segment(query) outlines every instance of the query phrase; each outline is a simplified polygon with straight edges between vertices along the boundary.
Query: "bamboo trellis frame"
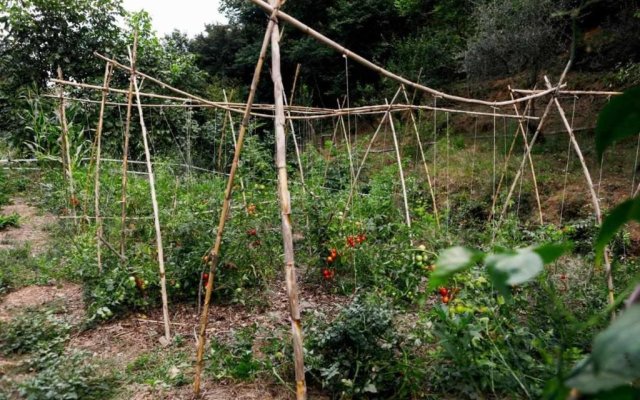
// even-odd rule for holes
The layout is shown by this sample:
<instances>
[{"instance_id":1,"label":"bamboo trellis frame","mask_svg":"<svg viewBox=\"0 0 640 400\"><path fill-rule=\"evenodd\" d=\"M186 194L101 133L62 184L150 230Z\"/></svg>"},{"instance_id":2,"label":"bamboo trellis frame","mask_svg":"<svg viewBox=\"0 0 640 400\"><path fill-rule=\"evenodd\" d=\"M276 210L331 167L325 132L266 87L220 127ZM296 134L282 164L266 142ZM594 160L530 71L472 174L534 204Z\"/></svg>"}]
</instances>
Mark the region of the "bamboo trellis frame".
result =
<instances>
[{"instance_id":1,"label":"bamboo trellis frame","mask_svg":"<svg viewBox=\"0 0 640 400\"><path fill-rule=\"evenodd\" d=\"M209 252L210 273L206 288L205 302L200 321L194 391L199 395L208 311L225 223L229 212L234 179L239 165L239 159L250 116L274 119L277 148L278 191L281 210L283 243L285 251L285 276L289 299L294 347L297 395L299 399L306 398L302 352L302 332L295 275L294 256L290 221L291 207L286 170L286 122L288 118L294 140L293 120L336 119L334 138L340 123L346 140L347 151L351 153L350 141L345 129L343 116L382 114L381 120L356 173L350 154L352 184L347 208L352 199L360 172L375 139L385 121L390 124L403 187L405 214L407 225L411 225L399 144L393 122L392 112L409 112L414 127L437 219L436 176L432 182L413 111L427 110L516 119L518 126L514 140L521 132L525 146L523 159L510 188L500 216L503 217L527 161L531 167L540 217L542 215L531 150L554 104L570 137L571 142L580 159L589 188L597 222L602 222L599 202L578 143L557 98L561 94L614 96L621 92L565 90L564 79L569 66L564 71L558 85L553 86L547 81L547 90L510 89L510 101L487 101L450 95L411 81L376 65L336 43L279 10L280 0L275 0L271 6L261 0L251 1L271 13L254 73L249 96L246 103L230 103L225 96L225 102L213 102L172 87L157 79L136 70L135 64L136 52L135 39L129 66L97 54L101 58L107 62L104 84L100 86L64 81L61 75L54 81L62 87L66 85L103 92L101 101L64 97L62 89L58 97L64 107L64 100L95 102L101 105L100 117L97 134L95 199L96 203L95 218L99 227L102 221L99 208L99 174L101 155L100 139L105 106L110 105L127 105L127 124L125 130L124 156L122 162L123 198L121 221L123 229L119 256L124 257L124 220L135 218L126 216L126 181L128 159L128 138L133 92L135 92L145 146L146 163L150 182L158 249L163 300L163 309L166 339L170 336L163 259L158 206L155 198L152 165L143 117L143 107L215 107L225 111L225 122L231 125L235 151L222 205L215 243ZM341 108L339 103L337 109L292 106L295 83L288 104L282 85L279 51L279 30L275 18L289 23L353 60L387 77L400 82L406 103L410 103L404 85L452 102L491 107L513 106L515 113L502 113L431 106L395 103L399 90L389 104ZM252 104L269 43L271 41L272 75L274 87L274 104ZM109 70L114 67L122 69L130 74L129 90L109 88L108 83ZM537 99L547 99L548 103L541 117L529 116L526 110L521 114L516 105L525 102L530 103ZM137 84L137 75L183 97L141 92ZM526 120L538 121L538 126L529 143L522 123ZM232 113L243 113L243 119L237 139L233 127ZM610 265L607 254L607 278L609 302L613 302L613 289ZM106 101L109 93L127 95L127 103ZM155 104L142 104L141 97L181 103ZM296 150L302 183L304 188L304 177L297 144ZM104 239L100 231L97 235L98 243L98 263L100 267L100 244ZM494 199L494 207L500 188L499 184ZM514 99L513 92L525 95ZM296 78L300 69L298 64Z\"/></svg>"}]
</instances>

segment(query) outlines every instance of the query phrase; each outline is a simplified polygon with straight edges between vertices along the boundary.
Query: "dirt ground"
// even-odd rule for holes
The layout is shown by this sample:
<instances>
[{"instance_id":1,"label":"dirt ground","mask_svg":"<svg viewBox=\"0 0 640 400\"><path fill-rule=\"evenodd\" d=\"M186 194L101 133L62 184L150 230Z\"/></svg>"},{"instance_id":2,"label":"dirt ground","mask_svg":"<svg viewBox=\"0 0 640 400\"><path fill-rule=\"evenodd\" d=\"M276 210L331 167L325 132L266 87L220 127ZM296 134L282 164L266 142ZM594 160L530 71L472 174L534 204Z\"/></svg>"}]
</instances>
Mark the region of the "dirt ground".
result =
<instances>
[{"instance_id":1,"label":"dirt ground","mask_svg":"<svg viewBox=\"0 0 640 400\"><path fill-rule=\"evenodd\" d=\"M84 308L82 286L71 283L60 283L56 285L23 287L0 298L0 322L7 322L25 310L46 306L54 306L61 318L74 327L67 346L67 350L82 350L90 353L94 360L122 371L142 354L163 349L160 339L164 334L161 308L142 313L132 313L122 318L97 325L90 329L81 329L86 317ZM262 313L240 305L211 305L207 335L222 341L227 340L235 330L255 325L260 332L289 330L288 303L284 284L268 290L267 307ZM22 246L30 242L35 255L47 250L49 237L46 227L55 222L55 217L41 214L23 199L15 199L12 205L4 207L2 214L18 213L21 217L20 226L0 232L0 249ZM266 382L239 383L214 381L205 379L202 387L203 399L261 399L272 400L289 399L295 397L290 389L284 386ZM199 310L194 300L193 304L170 304L172 334L184 337L184 349L195 354L196 340L196 329L199 319ZM131 384L119 390L120 398L140 400L163 399L189 399L193 398L191 385L168 388L137 384ZM302 286L300 295L302 309L333 313L349 300L343 296L334 296L317 290L311 291ZM20 366L20 359L0 361L0 377L20 379L11 372ZM190 365L187 371L182 371L188 376L192 373ZM319 393L313 398L326 398Z\"/></svg>"},{"instance_id":2,"label":"dirt ground","mask_svg":"<svg viewBox=\"0 0 640 400\"><path fill-rule=\"evenodd\" d=\"M26 200L22 198L14 198L12 204L4 207L0 213L4 215L10 215L16 213L20 216L19 227L11 227L0 231L0 249L12 248L29 243L31 244L31 249L33 256L42 253L46 248L48 237L48 233L45 228L56 221L55 217L49 214L41 214L38 209L28 204Z\"/></svg>"}]
</instances>

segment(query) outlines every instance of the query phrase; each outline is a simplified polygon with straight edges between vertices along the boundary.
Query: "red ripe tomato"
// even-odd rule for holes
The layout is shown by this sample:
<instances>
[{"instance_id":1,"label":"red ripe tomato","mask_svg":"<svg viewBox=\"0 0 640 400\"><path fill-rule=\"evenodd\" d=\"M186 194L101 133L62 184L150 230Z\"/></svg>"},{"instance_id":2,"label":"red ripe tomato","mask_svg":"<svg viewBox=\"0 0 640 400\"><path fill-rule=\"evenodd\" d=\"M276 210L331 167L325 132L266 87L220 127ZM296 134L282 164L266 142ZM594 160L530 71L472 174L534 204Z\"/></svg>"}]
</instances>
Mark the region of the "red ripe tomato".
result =
<instances>
[{"instance_id":1,"label":"red ripe tomato","mask_svg":"<svg viewBox=\"0 0 640 400\"><path fill-rule=\"evenodd\" d=\"M442 288L439 288L439 294L444 297L448 295L448 289L444 287L440 287Z\"/></svg>"},{"instance_id":2,"label":"red ripe tomato","mask_svg":"<svg viewBox=\"0 0 640 400\"><path fill-rule=\"evenodd\" d=\"M449 300L449 296L443 296L442 301L445 305L446 304L448 303L450 299Z\"/></svg>"},{"instance_id":3,"label":"red ripe tomato","mask_svg":"<svg viewBox=\"0 0 640 400\"><path fill-rule=\"evenodd\" d=\"M202 280L206 282L207 282L209 278L209 274L205 272L205 273L202 274Z\"/></svg>"}]
</instances>

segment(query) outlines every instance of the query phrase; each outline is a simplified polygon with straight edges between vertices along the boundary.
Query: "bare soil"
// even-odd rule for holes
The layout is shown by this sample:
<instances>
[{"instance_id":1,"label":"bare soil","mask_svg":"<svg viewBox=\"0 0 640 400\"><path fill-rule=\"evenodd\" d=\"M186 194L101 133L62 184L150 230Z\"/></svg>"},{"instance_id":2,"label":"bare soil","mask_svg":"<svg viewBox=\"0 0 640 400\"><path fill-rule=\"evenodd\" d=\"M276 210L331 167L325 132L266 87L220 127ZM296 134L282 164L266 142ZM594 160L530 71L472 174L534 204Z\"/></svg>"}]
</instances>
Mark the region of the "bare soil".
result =
<instances>
[{"instance_id":1,"label":"bare soil","mask_svg":"<svg viewBox=\"0 0 640 400\"><path fill-rule=\"evenodd\" d=\"M41 254L46 248L49 236L46 227L55 222L55 216L48 214L41 214L37 208L28 204L26 200L22 198L13 198L13 204L5 206L0 213L4 215L10 215L16 213L20 215L19 227L10 227L0 231L0 250L14 248L30 243L33 255Z\"/></svg>"}]
</instances>

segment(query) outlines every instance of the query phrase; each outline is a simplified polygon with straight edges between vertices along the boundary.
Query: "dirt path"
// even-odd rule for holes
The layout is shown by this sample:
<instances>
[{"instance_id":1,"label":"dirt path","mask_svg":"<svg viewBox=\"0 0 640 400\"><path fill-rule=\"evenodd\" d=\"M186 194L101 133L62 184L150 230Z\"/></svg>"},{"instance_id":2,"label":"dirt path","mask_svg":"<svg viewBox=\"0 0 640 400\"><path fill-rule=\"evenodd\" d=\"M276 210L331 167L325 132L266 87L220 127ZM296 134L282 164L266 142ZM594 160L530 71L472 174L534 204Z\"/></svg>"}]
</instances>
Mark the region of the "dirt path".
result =
<instances>
[{"instance_id":1,"label":"dirt path","mask_svg":"<svg viewBox=\"0 0 640 400\"><path fill-rule=\"evenodd\" d=\"M47 226L55 222L55 216L48 214L42 214L36 207L29 205L25 199L21 198L14 198L13 204L3 207L0 214L7 215L16 214L20 215L19 227L10 227L0 231L0 250L15 248L30 243L32 254L35 255L42 253L46 248L49 237L47 230Z\"/></svg>"},{"instance_id":2,"label":"dirt path","mask_svg":"<svg viewBox=\"0 0 640 400\"><path fill-rule=\"evenodd\" d=\"M89 330L80 329L86 317L81 284L62 283L55 286L27 286L9 293L0 299L0 322L9 323L11 319L28 309L53 306L57 314L74 328L67 346L67 351L80 350L90 353L92 360L123 372L137 359L145 354L162 353L168 356L177 349L164 349L158 340L163 336L162 314L160 309L152 310L145 313L132 313L120 319L100 324ZM267 308L261 312L239 305L224 306L212 304L208 334L209 338L224 342L230 340L236 330L255 325L260 335L287 332L289 328L287 295L282 284L267 292ZM31 245L32 254L37 255L46 251L50 238L46 227L56 221L54 216L40 213L38 209L28 204L25 199L17 198L12 205L2 208L2 214L20 214L20 226L0 231L0 249L18 248L27 244ZM292 392L284 386L262 381L240 383L214 380L205 377L202 390L204 399L252 399L280 400L293 398ZM143 400L152 399L192 399L192 389L190 384L178 387L150 384L122 383L115 398ZM195 328L199 319L198 309L195 304L175 304L170 307L173 335L179 335L185 340L179 351L195 354ZM329 313L336 311L348 298L328 294L320 290L308 291L301 287L302 308ZM0 376L10 379L20 367L20 360L3 360L0 364ZM181 372L191 380L193 356L182 368ZM256 336L256 344L262 339ZM316 398L327 398L316 394Z\"/></svg>"}]
</instances>

